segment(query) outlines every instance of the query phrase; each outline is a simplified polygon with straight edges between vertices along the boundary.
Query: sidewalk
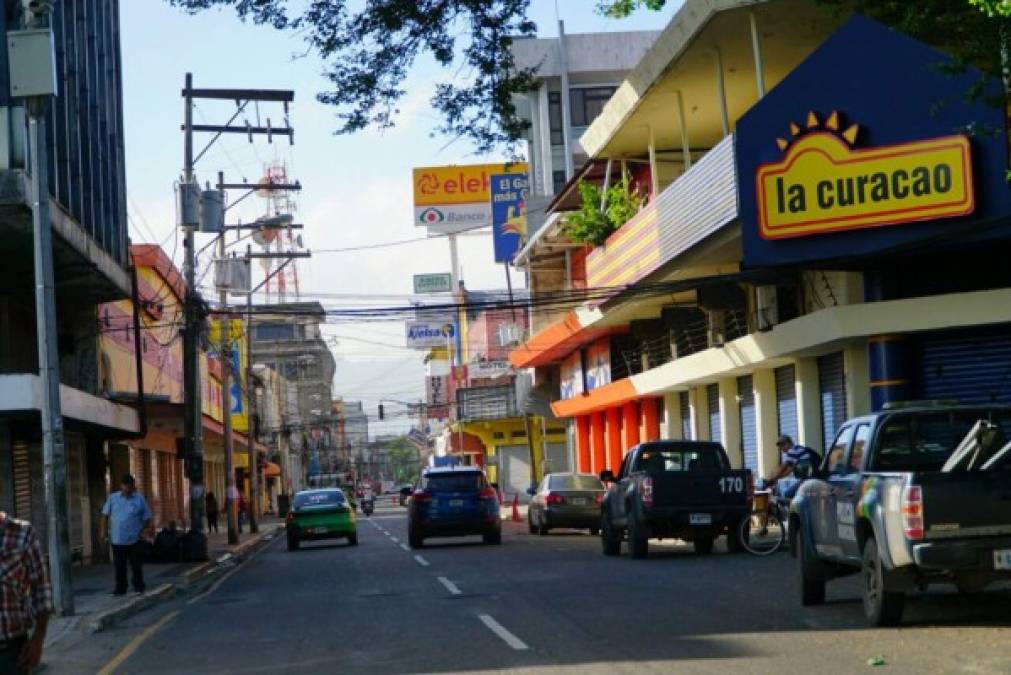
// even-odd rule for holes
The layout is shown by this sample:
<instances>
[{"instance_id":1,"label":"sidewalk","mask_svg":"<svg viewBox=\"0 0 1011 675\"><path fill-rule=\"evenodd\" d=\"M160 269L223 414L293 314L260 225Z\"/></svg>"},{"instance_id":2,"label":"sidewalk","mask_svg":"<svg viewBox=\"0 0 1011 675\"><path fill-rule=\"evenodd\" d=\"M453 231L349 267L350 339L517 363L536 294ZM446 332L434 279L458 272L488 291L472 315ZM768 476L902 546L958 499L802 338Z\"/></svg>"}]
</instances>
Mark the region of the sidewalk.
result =
<instances>
[{"instance_id":1,"label":"sidewalk","mask_svg":"<svg viewBox=\"0 0 1011 675\"><path fill-rule=\"evenodd\" d=\"M237 546L228 546L226 531L209 534L208 539L209 561L188 563L150 563L143 565L147 591L142 595L113 596L114 574L111 563L101 563L75 568L73 572L75 615L70 617L55 617L50 621L46 641L47 648L54 645L67 635L80 629L96 632L103 630L149 607L174 596L177 592L193 585L225 568L235 564L235 560L257 548L265 538L284 526L283 521L275 516L262 516L259 523L259 532L254 535L245 529Z\"/></svg>"}]
</instances>

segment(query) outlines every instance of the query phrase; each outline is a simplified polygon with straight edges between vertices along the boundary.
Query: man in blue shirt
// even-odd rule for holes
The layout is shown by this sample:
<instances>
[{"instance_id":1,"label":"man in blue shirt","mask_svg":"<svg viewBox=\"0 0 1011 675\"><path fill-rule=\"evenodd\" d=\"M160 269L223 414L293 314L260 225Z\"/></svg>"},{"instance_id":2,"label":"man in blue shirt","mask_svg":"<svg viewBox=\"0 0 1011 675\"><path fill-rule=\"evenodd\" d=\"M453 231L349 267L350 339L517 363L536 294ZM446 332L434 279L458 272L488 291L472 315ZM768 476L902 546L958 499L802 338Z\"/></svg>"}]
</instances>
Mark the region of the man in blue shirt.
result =
<instances>
[{"instance_id":1,"label":"man in blue shirt","mask_svg":"<svg viewBox=\"0 0 1011 675\"><path fill-rule=\"evenodd\" d=\"M121 480L121 490L110 495L102 510L102 540L108 539L112 545L116 579L114 595L124 595L127 590L127 563L131 569L132 582L135 592L143 593L145 589L142 567L142 558L139 544L143 531L152 527L152 513L143 496L137 491L134 477L126 473Z\"/></svg>"},{"instance_id":2,"label":"man in blue shirt","mask_svg":"<svg viewBox=\"0 0 1011 675\"><path fill-rule=\"evenodd\" d=\"M821 462L821 456L815 451L803 445L795 445L791 437L783 434L777 441L777 447L781 455L781 463L774 475L768 482L778 486L780 496L791 500L796 494L803 480L798 479L794 474L796 467L802 464L807 464L817 469Z\"/></svg>"}]
</instances>

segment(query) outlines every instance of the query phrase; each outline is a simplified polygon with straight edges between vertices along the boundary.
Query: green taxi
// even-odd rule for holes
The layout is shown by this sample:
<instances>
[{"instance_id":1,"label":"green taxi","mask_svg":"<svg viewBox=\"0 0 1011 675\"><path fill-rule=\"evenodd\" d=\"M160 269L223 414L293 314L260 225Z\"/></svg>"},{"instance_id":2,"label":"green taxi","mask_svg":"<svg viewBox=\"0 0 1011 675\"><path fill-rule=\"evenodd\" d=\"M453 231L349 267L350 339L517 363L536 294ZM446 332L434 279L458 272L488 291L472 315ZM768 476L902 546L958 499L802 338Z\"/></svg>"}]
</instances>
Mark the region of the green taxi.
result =
<instances>
[{"instance_id":1,"label":"green taxi","mask_svg":"<svg viewBox=\"0 0 1011 675\"><path fill-rule=\"evenodd\" d=\"M349 546L357 546L356 518L353 506L349 502L343 491L337 488L307 490L296 493L286 519L287 546L289 551L297 550L302 541L347 538Z\"/></svg>"}]
</instances>

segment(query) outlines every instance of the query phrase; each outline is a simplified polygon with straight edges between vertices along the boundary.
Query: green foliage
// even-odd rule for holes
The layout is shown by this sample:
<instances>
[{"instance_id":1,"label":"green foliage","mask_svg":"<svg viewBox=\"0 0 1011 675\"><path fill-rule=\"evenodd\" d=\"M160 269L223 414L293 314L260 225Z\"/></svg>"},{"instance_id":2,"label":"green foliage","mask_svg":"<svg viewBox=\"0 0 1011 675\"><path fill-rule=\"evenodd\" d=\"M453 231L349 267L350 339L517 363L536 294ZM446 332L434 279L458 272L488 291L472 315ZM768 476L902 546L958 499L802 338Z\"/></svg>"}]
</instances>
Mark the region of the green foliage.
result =
<instances>
[{"instance_id":1,"label":"green foliage","mask_svg":"<svg viewBox=\"0 0 1011 675\"><path fill-rule=\"evenodd\" d=\"M991 17L1011 17L1011 0L969 0L970 4L974 6Z\"/></svg>"},{"instance_id":2,"label":"green foliage","mask_svg":"<svg viewBox=\"0 0 1011 675\"><path fill-rule=\"evenodd\" d=\"M624 18L628 16L638 9L643 8L653 11L660 11L666 4L666 0L599 0L597 7L599 13L610 18Z\"/></svg>"},{"instance_id":3,"label":"green foliage","mask_svg":"<svg viewBox=\"0 0 1011 675\"><path fill-rule=\"evenodd\" d=\"M622 178L621 182L608 187L605 199L603 190L594 184L581 180L577 185L581 200L581 209L568 215L565 227L566 234L575 242L599 246L605 242L608 236L630 220L641 209L642 199L630 190L628 177L626 173ZM602 201L605 206L601 210Z\"/></svg>"},{"instance_id":4,"label":"green foliage","mask_svg":"<svg viewBox=\"0 0 1011 675\"><path fill-rule=\"evenodd\" d=\"M409 443L403 435L392 440L388 448L390 463L394 476L394 480L397 484L412 483L420 476L419 450Z\"/></svg>"}]
</instances>

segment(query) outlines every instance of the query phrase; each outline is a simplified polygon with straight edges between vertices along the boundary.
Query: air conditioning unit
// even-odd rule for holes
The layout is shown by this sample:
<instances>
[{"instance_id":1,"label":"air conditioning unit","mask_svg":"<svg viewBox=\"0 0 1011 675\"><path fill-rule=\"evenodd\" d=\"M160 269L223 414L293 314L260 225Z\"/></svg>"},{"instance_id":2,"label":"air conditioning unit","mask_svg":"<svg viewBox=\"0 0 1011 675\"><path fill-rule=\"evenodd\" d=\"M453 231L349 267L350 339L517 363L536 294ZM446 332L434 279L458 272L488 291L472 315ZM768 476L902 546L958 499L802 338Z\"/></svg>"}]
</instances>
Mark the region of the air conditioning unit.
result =
<instances>
[{"instance_id":1,"label":"air conditioning unit","mask_svg":"<svg viewBox=\"0 0 1011 675\"><path fill-rule=\"evenodd\" d=\"M769 331L779 322L778 299L776 286L772 285L764 285L755 287L755 295L757 315L757 327L759 331Z\"/></svg>"},{"instance_id":2,"label":"air conditioning unit","mask_svg":"<svg viewBox=\"0 0 1011 675\"><path fill-rule=\"evenodd\" d=\"M523 335L523 331L520 325L512 323L501 324L498 328L498 341L500 347L508 347L517 345L522 341Z\"/></svg>"}]
</instances>

